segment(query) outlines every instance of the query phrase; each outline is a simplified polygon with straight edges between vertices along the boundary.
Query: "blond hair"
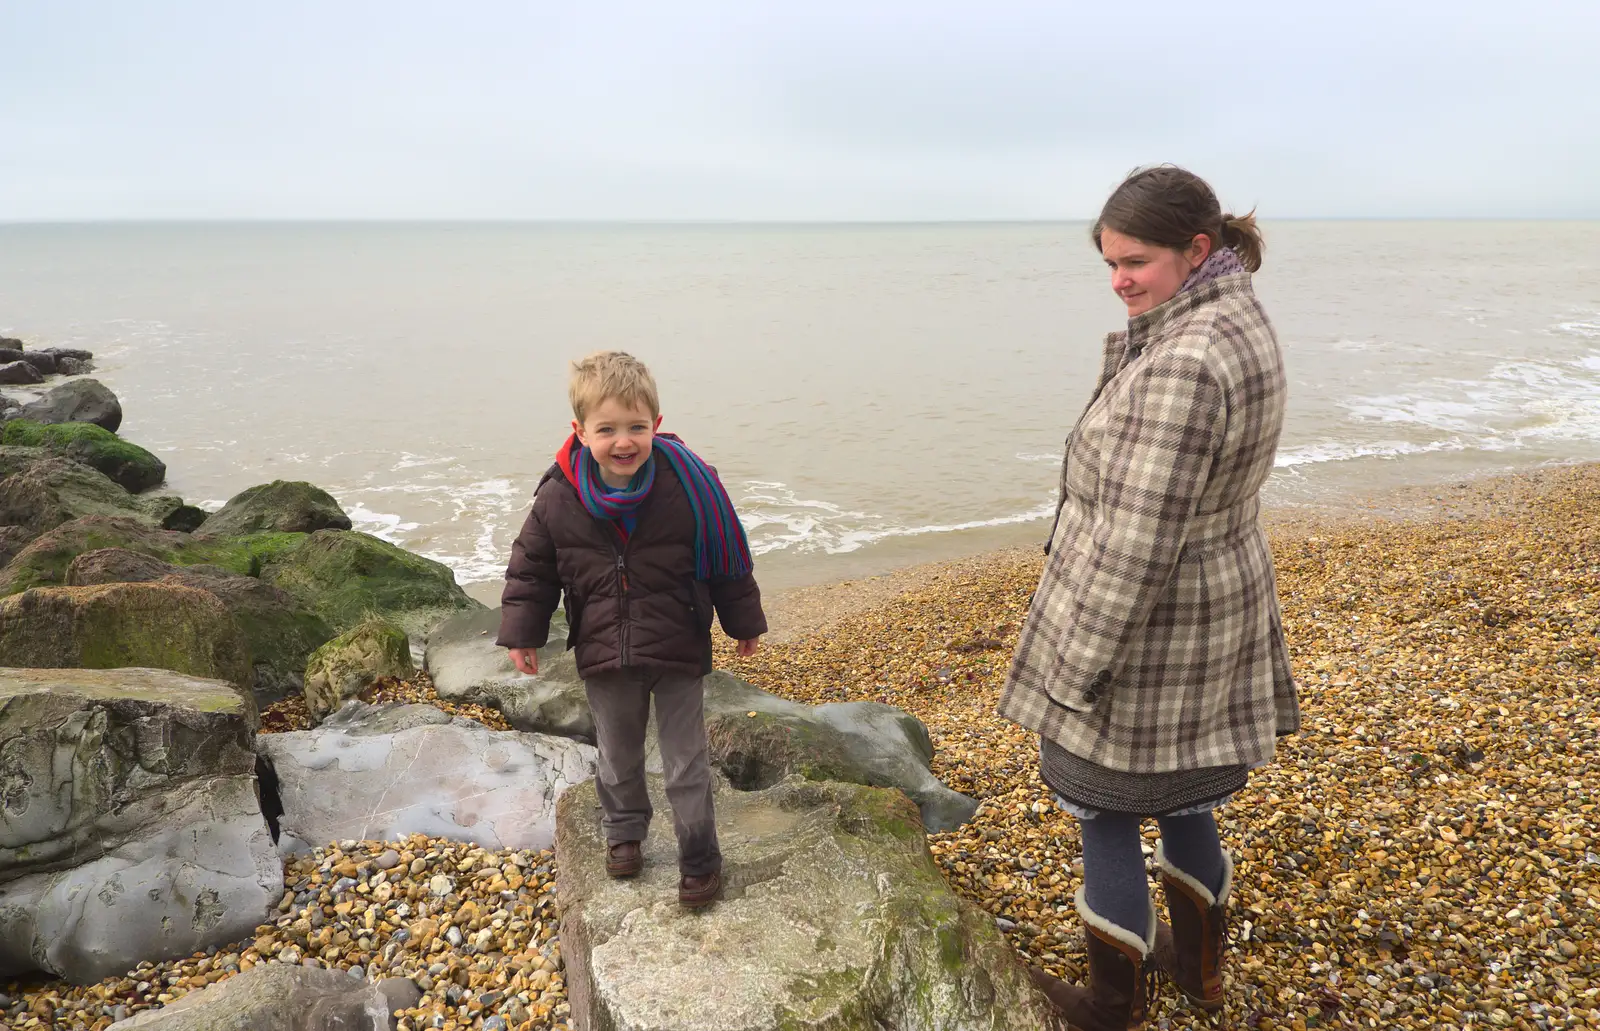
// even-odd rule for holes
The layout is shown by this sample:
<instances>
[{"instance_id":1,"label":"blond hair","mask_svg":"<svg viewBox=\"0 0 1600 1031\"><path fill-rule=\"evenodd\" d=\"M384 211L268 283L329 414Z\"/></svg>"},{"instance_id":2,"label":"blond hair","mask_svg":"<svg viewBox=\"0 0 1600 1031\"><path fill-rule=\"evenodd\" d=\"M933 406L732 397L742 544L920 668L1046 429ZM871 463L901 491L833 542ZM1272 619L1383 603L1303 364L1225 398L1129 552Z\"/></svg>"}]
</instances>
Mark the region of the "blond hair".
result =
<instances>
[{"instance_id":1,"label":"blond hair","mask_svg":"<svg viewBox=\"0 0 1600 1031\"><path fill-rule=\"evenodd\" d=\"M582 424L589 412L608 400L616 400L627 406L646 408L653 418L660 415L657 386L647 367L632 355L619 351L594 352L571 365L569 384L569 397L575 419Z\"/></svg>"}]
</instances>

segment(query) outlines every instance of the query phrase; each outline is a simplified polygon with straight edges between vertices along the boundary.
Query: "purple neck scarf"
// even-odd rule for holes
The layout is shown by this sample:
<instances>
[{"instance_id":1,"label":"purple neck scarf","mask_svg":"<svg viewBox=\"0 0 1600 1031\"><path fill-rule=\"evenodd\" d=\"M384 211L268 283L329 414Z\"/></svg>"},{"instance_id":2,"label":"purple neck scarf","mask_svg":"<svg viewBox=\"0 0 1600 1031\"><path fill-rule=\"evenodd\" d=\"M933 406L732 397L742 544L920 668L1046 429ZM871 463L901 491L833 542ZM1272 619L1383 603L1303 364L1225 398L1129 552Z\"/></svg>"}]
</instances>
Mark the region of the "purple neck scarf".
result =
<instances>
[{"instance_id":1,"label":"purple neck scarf","mask_svg":"<svg viewBox=\"0 0 1600 1031\"><path fill-rule=\"evenodd\" d=\"M1224 247L1214 250L1202 265L1193 270L1178 291L1179 294L1189 291L1221 277L1247 271L1242 262L1233 249Z\"/></svg>"}]
</instances>

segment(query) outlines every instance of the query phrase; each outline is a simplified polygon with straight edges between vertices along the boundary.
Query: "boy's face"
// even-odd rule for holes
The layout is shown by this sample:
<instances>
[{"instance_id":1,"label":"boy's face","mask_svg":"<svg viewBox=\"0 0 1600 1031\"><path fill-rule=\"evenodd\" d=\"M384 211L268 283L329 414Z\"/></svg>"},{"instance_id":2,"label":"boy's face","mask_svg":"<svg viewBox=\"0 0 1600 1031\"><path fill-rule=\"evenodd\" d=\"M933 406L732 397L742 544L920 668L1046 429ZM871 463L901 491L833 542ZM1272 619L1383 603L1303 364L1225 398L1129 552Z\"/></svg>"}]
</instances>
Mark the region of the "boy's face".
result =
<instances>
[{"instance_id":1,"label":"boy's face","mask_svg":"<svg viewBox=\"0 0 1600 1031\"><path fill-rule=\"evenodd\" d=\"M631 407L616 399L606 399L587 414L582 424L575 420L572 427L580 442L590 450L600 468L603 481L611 487L625 487L652 454L653 436L660 423L660 416L651 414L648 409Z\"/></svg>"}]
</instances>

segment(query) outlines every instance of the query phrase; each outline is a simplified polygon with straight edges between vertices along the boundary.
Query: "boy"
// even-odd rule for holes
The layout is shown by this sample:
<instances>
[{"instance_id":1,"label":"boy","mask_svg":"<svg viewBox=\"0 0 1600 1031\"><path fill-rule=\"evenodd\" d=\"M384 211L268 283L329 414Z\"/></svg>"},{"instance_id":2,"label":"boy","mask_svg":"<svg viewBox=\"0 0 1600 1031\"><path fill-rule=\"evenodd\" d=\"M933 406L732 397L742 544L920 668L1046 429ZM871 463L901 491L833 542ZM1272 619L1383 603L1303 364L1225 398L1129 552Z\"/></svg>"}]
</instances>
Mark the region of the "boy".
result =
<instances>
[{"instance_id":1,"label":"boy","mask_svg":"<svg viewBox=\"0 0 1600 1031\"><path fill-rule=\"evenodd\" d=\"M597 786L608 850L607 873L616 878L636 875L643 866L641 847L652 815L645 779L645 735L652 697L679 853L680 902L691 909L711 904L722 885L703 710L703 677L712 670L711 625L713 609L742 657L753 655L767 627L745 534L714 471L672 435L656 435L661 419L656 384L643 363L623 352L600 352L573 364L569 386L574 431L538 485L531 511L512 549L503 596L499 646L507 647L518 670L531 675L538 671L536 648L546 644L551 617L560 596L596 726L599 755Z\"/></svg>"}]
</instances>

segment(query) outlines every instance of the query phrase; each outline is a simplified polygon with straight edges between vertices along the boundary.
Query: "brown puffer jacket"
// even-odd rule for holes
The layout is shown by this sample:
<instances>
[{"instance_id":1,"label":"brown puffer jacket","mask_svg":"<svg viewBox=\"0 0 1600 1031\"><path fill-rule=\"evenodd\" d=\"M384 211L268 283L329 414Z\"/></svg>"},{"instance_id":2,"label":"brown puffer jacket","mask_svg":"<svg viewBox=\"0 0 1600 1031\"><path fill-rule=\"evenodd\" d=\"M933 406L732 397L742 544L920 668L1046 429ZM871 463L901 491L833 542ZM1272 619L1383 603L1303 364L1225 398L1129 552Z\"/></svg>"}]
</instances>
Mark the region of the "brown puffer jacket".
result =
<instances>
[{"instance_id":1,"label":"brown puffer jacket","mask_svg":"<svg viewBox=\"0 0 1600 1031\"><path fill-rule=\"evenodd\" d=\"M558 466L552 466L540 482L530 514L513 546L502 597L502 619L497 645L510 648L537 648L547 643L551 618L559 599L565 609L579 674L585 678L627 666L703 674L712 669L710 628L714 609L726 634L737 640L755 639L768 631L754 574L712 582L695 579L695 517L682 483L664 462L650 493L639 507L636 528L625 544L611 521L592 517Z\"/></svg>"}]
</instances>

